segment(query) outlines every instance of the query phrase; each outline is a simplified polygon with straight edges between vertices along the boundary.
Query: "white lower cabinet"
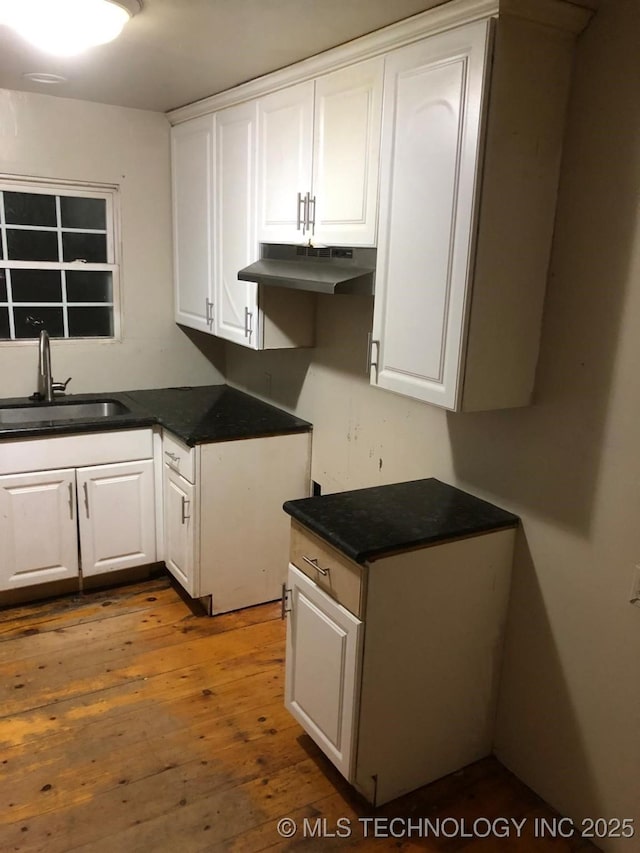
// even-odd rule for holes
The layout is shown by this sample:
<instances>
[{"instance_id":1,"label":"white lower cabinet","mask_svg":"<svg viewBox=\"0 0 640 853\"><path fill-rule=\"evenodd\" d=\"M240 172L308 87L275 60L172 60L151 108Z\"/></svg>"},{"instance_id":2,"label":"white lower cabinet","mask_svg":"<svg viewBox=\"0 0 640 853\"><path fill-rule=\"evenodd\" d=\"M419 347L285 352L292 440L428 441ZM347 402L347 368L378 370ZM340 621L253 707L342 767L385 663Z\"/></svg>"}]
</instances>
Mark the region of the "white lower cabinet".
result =
<instances>
[{"instance_id":1,"label":"white lower cabinet","mask_svg":"<svg viewBox=\"0 0 640 853\"><path fill-rule=\"evenodd\" d=\"M290 564L287 587L290 595L291 616L287 638L286 657L287 663L285 703L290 712L312 736L347 779L351 779L354 753L354 731L356 720L359 663L362 651L362 622L323 591L294 566Z\"/></svg>"},{"instance_id":2,"label":"white lower cabinet","mask_svg":"<svg viewBox=\"0 0 640 853\"><path fill-rule=\"evenodd\" d=\"M77 485L79 497L79 527L83 577L129 568L154 562L156 558L154 467L153 459L140 461L88 467L77 470Z\"/></svg>"},{"instance_id":3,"label":"white lower cabinet","mask_svg":"<svg viewBox=\"0 0 640 853\"><path fill-rule=\"evenodd\" d=\"M380 805L490 754L515 530L505 529L394 554L364 565L357 564L294 521L288 581L283 593L283 610L287 611L285 706L351 784L372 804Z\"/></svg>"},{"instance_id":4,"label":"white lower cabinet","mask_svg":"<svg viewBox=\"0 0 640 853\"><path fill-rule=\"evenodd\" d=\"M156 517L152 429L100 433L92 433L0 442L0 590L9 590L77 577L96 575L156 562ZM47 464L56 465L44 471Z\"/></svg>"},{"instance_id":5,"label":"white lower cabinet","mask_svg":"<svg viewBox=\"0 0 640 853\"><path fill-rule=\"evenodd\" d=\"M51 471L0 476L0 589L6 590L75 577L79 574L76 516L76 487L74 470L51 470Z\"/></svg>"},{"instance_id":6,"label":"white lower cabinet","mask_svg":"<svg viewBox=\"0 0 640 853\"><path fill-rule=\"evenodd\" d=\"M179 583L190 595L195 597L199 595L197 579L195 575L195 520L193 515L195 507L195 486L183 477L178 471L165 461L163 468L164 524L164 557L166 566ZM164 448L166 453L169 440L165 433Z\"/></svg>"},{"instance_id":7,"label":"white lower cabinet","mask_svg":"<svg viewBox=\"0 0 640 853\"><path fill-rule=\"evenodd\" d=\"M278 599L286 573L289 531L287 520L281 510L282 504L293 496L305 497L309 494L311 437L309 432L216 442L188 447L165 430L163 434L164 552L167 568L190 595L199 598L211 597L210 612L216 614Z\"/></svg>"}]
</instances>

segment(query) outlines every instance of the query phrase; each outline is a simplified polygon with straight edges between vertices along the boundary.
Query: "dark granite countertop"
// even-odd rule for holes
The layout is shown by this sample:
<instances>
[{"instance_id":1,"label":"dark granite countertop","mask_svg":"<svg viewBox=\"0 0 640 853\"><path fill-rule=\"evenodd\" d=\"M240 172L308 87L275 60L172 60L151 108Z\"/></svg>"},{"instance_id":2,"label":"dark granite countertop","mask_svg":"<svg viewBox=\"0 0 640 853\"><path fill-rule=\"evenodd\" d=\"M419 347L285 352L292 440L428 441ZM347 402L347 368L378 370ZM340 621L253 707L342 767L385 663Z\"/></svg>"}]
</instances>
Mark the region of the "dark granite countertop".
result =
<instances>
[{"instance_id":1,"label":"dark granite countertop","mask_svg":"<svg viewBox=\"0 0 640 853\"><path fill-rule=\"evenodd\" d=\"M121 403L128 409L126 413L97 418L83 418L54 422L0 424L0 440L85 432L105 431L136 428L158 424L169 430L188 445L306 431L311 430L311 424L290 414L226 385L216 385L88 394L68 395L56 399L56 403L63 404L113 400ZM25 398L0 399L0 407L13 407L46 408L46 403L35 403Z\"/></svg>"},{"instance_id":2,"label":"dark granite countertop","mask_svg":"<svg viewBox=\"0 0 640 853\"><path fill-rule=\"evenodd\" d=\"M360 563L370 562L395 552L432 544L442 541L516 526L519 521L518 517L494 505L433 478L412 481L289 501L282 507L291 516L354 561Z\"/></svg>"}]
</instances>

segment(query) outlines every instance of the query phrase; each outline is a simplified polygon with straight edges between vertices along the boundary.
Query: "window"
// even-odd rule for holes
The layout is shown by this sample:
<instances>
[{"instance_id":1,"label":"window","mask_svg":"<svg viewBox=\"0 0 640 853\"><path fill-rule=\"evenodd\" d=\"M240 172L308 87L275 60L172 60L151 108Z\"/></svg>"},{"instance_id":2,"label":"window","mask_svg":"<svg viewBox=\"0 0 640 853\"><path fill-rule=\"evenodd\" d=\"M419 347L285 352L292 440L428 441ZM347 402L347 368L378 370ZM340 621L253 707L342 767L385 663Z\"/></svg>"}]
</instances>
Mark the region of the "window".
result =
<instances>
[{"instance_id":1,"label":"window","mask_svg":"<svg viewBox=\"0 0 640 853\"><path fill-rule=\"evenodd\" d=\"M38 338L41 329L46 329L52 338L112 338L116 335L118 277L114 217L116 190L74 186L0 180L0 341Z\"/></svg>"}]
</instances>

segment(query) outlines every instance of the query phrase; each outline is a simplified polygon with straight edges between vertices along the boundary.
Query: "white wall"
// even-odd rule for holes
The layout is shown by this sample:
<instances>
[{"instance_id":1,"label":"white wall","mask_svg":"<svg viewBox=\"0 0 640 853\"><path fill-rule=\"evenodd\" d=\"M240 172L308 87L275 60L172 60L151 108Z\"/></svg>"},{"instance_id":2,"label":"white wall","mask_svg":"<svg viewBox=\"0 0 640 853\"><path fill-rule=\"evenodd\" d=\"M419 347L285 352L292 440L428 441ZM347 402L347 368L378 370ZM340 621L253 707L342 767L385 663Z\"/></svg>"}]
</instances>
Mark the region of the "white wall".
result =
<instances>
[{"instance_id":1,"label":"white wall","mask_svg":"<svg viewBox=\"0 0 640 853\"><path fill-rule=\"evenodd\" d=\"M206 384L224 381L218 367L223 366L223 351L218 341L204 342L205 356L173 322L170 192L169 126L163 114L5 90L0 90L0 173L119 184L121 192L122 242L122 340L117 342L52 342L52 364L57 381L72 375L69 393L168 386L182 384ZM36 389L36 343L0 344L0 397L29 395Z\"/></svg>"},{"instance_id":2,"label":"white wall","mask_svg":"<svg viewBox=\"0 0 640 853\"><path fill-rule=\"evenodd\" d=\"M640 4L635 0L608 0L578 45L551 273L549 281L535 405L521 410L455 415L368 387L364 372L367 331L371 328L371 299L347 297L319 297L317 349L283 353L250 353L228 344L227 378L314 422L313 477L328 491L435 475L520 514L523 523L516 556L496 743L498 757L561 812L573 816L635 818L637 835L633 841L599 840L605 850L638 850L640 816L640 610L627 603L634 564L640 563L640 126Z\"/></svg>"}]
</instances>

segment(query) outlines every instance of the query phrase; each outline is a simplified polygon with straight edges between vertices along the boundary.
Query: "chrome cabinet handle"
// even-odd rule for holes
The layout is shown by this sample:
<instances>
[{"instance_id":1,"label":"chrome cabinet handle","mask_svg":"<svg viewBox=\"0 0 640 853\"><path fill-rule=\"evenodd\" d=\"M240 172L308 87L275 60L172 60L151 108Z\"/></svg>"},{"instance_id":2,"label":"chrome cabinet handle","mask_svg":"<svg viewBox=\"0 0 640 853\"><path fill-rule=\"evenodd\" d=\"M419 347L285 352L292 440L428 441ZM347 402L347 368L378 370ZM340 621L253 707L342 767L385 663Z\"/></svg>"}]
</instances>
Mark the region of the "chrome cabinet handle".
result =
<instances>
[{"instance_id":1,"label":"chrome cabinet handle","mask_svg":"<svg viewBox=\"0 0 640 853\"><path fill-rule=\"evenodd\" d=\"M297 197L297 221L296 230L302 230L304 235L304 225L306 222L306 201L300 192L298 192ZM301 215L301 205L303 208L303 212Z\"/></svg>"},{"instance_id":2,"label":"chrome cabinet handle","mask_svg":"<svg viewBox=\"0 0 640 853\"><path fill-rule=\"evenodd\" d=\"M180 459L177 455L169 451L165 450L164 453L174 464L179 464Z\"/></svg>"},{"instance_id":3,"label":"chrome cabinet handle","mask_svg":"<svg viewBox=\"0 0 640 853\"><path fill-rule=\"evenodd\" d=\"M88 519L90 516L89 498L88 489L88 485L86 481L83 484L84 497L86 516Z\"/></svg>"},{"instance_id":4,"label":"chrome cabinet handle","mask_svg":"<svg viewBox=\"0 0 640 853\"><path fill-rule=\"evenodd\" d=\"M74 517L74 500L73 485L70 481L68 485L69 493L69 500L70 518L73 519Z\"/></svg>"},{"instance_id":5,"label":"chrome cabinet handle","mask_svg":"<svg viewBox=\"0 0 640 853\"><path fill-rule=\"evenodd\" d=\"M315 231L316 219L316 196L310 197L310 193L307 193L307 229L310 230L312 235L313 235ZM311 206L313 206L313 216L311 219Z\"/></svg>"},{"instance_id":6,"label":"chrome cabinet handle","mask_svg":"<svg viewBox=\"0 0 640 853\"><path fill-rule=\"evenodd\" d=\"M249 311L248 307L245 307L244 332L245 337L251 338L253 331L252 324L253 312Z\"/></svg>"},{"instance_id":7,"label":"chrome cabinet handle","mask_svg":"<svg viewBox=\"0 0 640 853\"><path fill-rule=\"evenodd\" d=\"M368 333L367 358L367 372L370 377L371 368L375 366L375 381L378 381L379 362L380 342L372 337L372 332ZM376 348L376 361L373 360L373 348L374 344Z\"/></svg>"},{"instance_id":8,"label":"chrome cabinet handle","mask_svg":"<svg viewBox=\"0 0 640 853\"><path fill-rule=\"evenodd\" d=\"M329 576L329 569L325 569L319 566L318 562L318 558L309 558L302 554L303 561L319 572L321 574L324 576Z\"/></svg>"},{"instance_id":9,"label":"chrome cabinet handle","mask_svg":"<svg viewBox=\"0 0 640 853\"><path fill-rule=\"evenodd\" d=\"M286 614L291 612L291 608L287 608L287 595L292 591L286 587L286 582L282 582L281 603L281 619L284 620L286 619Z\"/></svg>"},{"instance_id":10,"label":"chrome cabinet handle","mask_svg":"<svg viewBox=\"0 0 640 853\"><path fill-rule=\"evenodd\" d=\"M181 514L182 517L181 522L184 525L188 519L189 520L191 516L187 514L187 508L190 504L190 501L183 496L182 495Z\"/></svg>"},{"instance_id":11,"label":"chrome cabinet handle","mask_svg":"<svg viewBox=\"0 0 640 853\"><path fill-rule=\"evenodd\" d=\"M213 322L213 302L206 297L206 322L211 329Z\"/></svg>"}]
</instances>

